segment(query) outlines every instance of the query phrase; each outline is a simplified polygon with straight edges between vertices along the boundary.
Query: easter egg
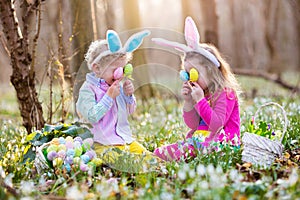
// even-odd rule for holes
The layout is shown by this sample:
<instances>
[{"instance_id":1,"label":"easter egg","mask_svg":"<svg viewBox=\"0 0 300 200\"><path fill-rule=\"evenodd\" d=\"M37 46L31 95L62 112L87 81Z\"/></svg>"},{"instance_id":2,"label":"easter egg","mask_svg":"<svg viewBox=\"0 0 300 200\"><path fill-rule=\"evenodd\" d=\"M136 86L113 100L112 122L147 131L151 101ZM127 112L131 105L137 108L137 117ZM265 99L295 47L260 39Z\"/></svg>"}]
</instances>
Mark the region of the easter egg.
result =
<instances>
[{"instance_id":1,"label":"easter egg","mask_svg":"<svg viewBox=\"0 0 300 200\"><path fill-rule=\"evenodd\" d=\"M66 156L66 157L64 161L65 164L71 164L69 165L73 164L73 157L69 156Z\"/></svg>"},{"instance_id":2,"label":"easter egg","mask_svg":"<svg viewBox=\"0 0 300 200\"><path fill-rule=\"evenodd\" d=\"M128 63L128 64L124 66L124 76L131 78L131 76L133 72L133 68L132 64Z\"/></svg>"},{"instance_id":3,"label":"easter egg","mask_svg":"<svg viewBox=\"0 0 300 200\"><path fill-rule=\"evenodd\" d=\"M66 157L66 151L65 150L61 150L57 153L58 157L59 157L63 159Z\"/></svg>"},{"instance_id":4,"label":"easter egg","mask_svg":"<svg viewBox=\"0 0 300 200\"><path fill-rule=\"evenodd\" d=\"M65 168L67 172L70 172L71 171L71 167L70 164L64 164L63 168Z\"/></svg>"},{"instance_id":5,"label":"easter egg","mask_svg":"<svg viewBox=\"0 0 300 200\"><path fill-rule=\"evenodd\" d=\"M55 151L55 153L58 149L58 146L56 145L50 145L47 149L47 153L52 152L50 151Z\"/></svg>"},{"instance_id":6,"label":"easter egg","mask_svg":"<svg viewBox=\"0 0 300 200\"><path fill-rule=\"evenodd\" d=\"M95 151L91 150L88 151L84 154L87 155L88 155L90 159L94 159L92 158L96 157L96 155Z\"/></svg>"},{"instance_id":7,"label":"easter egg","mask_svg":"<svg viewBox=\"0 0 300 200\"><path fill-rule=\"evenodd\" d=\"M180 79L185 82L189 80L189 75L185 70L181 70L180 73Z\"/></svg>"},{"instance_id":8,"label":"easter egg","mask_svg":"<svg viewBox=\"0 0 300 200\"><path fill-rule=\"evenodd\" d=\"M84 172L88 171L89 169L88 165L82 162L80 164L80 170Z\"/></svg>"},{"instance_id":9,"label":"easter egg","mask_svg":"<svg viewBox=\"0 0 300 200\"><path fill-rule=\"evenodd\" d=\"M47 157L47 159L51 161L57 157L57 155L58 157L57 152L53 151L49 151L51 152L48 152Z\"/></svg>"},{"instance_id":10,"label":"easter egg","mask_svg":"<svg viewBox=\"0 0 300 200\"><path fill-rule=\"evenodd\" d=\"M59 143L61 144L65 144L66 142L65 138L61 137L59 139Z\"/></svg>"},{"instance_id":11,"label":"easter egg","mask_svg":"<svg viewBox=\"0 0 300 200\"><path fill-rule=\"evenodd\" d=\"M82 145L79 141L74 141L73 145L74 143L74 148L79 147Z\"/></svg>"},{"instance_id":12,"label":"easter egg","mask_svg":"<svg viewBox=\"0 0 300 200\"><path fill-rule=\"evenodd\" d=\"M63 164L63 159L59 157L58 157L54 159L53 162L53 166L56 167L61 167Z\"/></svg>"},{"instance_id":13,"label":"easter egg","mask_svg":"<svg viewBox=\"0 0 300 200\"><path fill-rule=\"evenodd\" d=\"M74 155L75 157L79 157L82 153L83 149L82 151L82 147L75 147L74 152L75 152Z\"/></svg>"},{"instance_id":14,"label":"easter egg","mask_svg":"<svg viewBox=\"0 0 300 200\"><path fill-rule=\"evenodd\" d=\"M77 136L77 137L74 138L74 142L78 141L81 145L83 142L82 138Z\"/></svg>"},{"instance_id":15,"label":"easter egg","mask_svg":"<svg viewBox=\"0 0 300 200\"><path fill-rule=\"evenodd\" d=\"M65 145L67 149L72 149L74 146L73 142L71 141L66 141Z\"/></svg>"},{"instance_id":16,"label":"easter egg","mask_svg":"<svg viewBox=\"0 0 300 200\"><path fill-rule=\"evenodd\" d=\"M67 156L70 157L74 157L75 153L74 149L68 149L66 153Z\"/></svg>"},{"instance_id":17,"label":"easter egg","mask_svg":"<svg viewBox=\"0 0 300 200\"><path fill-rule=\"evenodd\" d=\"M199 76L198 71L194 68L193 67L190 71L190 81L192 82L196 82L198 80Z\"/></svg>"},{"instance_id":18,"label":"easter egg","mask_svg":"<svg viewBox=\"0 0 300 200\"><path fill-rule=\"evenodd\" d=\"M88 155L84 154L85 155L80 156L81 159L85 164L89 162L90 161L90 157Z\"/></svg>"},{"instance_id":19,"label":"easter egg","mask_svg":"<svg viewBox=\"0 0 300 200\"><path fill-rule=\"evenodd\" d=\"M60 144L59 146L58 144L57 151L62 151L60 150L66 151L67 149L67 148L64 144Z\"/></svg>"},{"instance_id":20,"label":"easter egg","mask_svg":"<svg viewBox=\"0 0 300 200\"><path fill-rule=\"evenodd\" d=\"M114 72L114 79L117 80L121 79L123 76L123 68L122 67L118 67Z\"/></svg>"},{"instance_id":21,"label":"easter egg","mask_svg":"<svg viewBox=\"0 0 300 200\"><path fill-rule=\"evenodd\" d=\"M59 139L57 138L53 138L50 143L51 144L55 145L59 145L60 143L59 144Z\"/></svg>"},{"instance_id":22,"label":"easter egg","mask_svg":"<svg viewBox=\"0 0 300 200\"><path fill-rule=\"evenodd\" d=\"M73 159L73 163L77 165L81 164L80 163L80 157L74 157Z\"/></svg>"},{"instance_id":23,"label":"easter egg","mask_svg":"<svg viewBox=\"0 0 300 200\"><path fill-rule=\"evenodd\" d=\"M71 136L67 136L65 140L68 141L73 142L73 138Z\"/></svg>"}]
</instances>

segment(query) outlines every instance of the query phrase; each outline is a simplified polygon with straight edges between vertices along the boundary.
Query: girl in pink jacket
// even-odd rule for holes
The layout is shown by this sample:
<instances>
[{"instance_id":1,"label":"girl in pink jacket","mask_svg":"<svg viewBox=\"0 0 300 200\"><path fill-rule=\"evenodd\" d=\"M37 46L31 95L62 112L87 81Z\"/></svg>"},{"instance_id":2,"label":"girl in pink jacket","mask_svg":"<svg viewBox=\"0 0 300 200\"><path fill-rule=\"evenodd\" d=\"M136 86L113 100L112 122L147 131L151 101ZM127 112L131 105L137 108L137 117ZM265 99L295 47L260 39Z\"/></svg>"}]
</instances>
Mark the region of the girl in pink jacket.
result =
<instances>
[{"instance_id":1,"label":"girl in pink jacket","mask_svg":"<svg viewBox=\"0 0 300 200\"><path fill-rule=\"evenodd\" d=\"M181 92L184 100L183 111L184 122L191 130L187 133L186 140L158 148L153 153L164 160L172 161L173 160L185 159L196 155L195 151L198 151L205 147L207 147L213 142L226 142L232 145L240 146L240 125L239 102L238 100L240 88L238 83L231 71L228 63L221 57L219 52L214 46L206 44L199 43L200 37L194 21L188 16L185 23L185 38L187 45L158 38L151 39L158 44L168 46L184 52L184 58L183 63L184 69L180 73L180 78L184 81Z\"/></svg>"}]
</instances>

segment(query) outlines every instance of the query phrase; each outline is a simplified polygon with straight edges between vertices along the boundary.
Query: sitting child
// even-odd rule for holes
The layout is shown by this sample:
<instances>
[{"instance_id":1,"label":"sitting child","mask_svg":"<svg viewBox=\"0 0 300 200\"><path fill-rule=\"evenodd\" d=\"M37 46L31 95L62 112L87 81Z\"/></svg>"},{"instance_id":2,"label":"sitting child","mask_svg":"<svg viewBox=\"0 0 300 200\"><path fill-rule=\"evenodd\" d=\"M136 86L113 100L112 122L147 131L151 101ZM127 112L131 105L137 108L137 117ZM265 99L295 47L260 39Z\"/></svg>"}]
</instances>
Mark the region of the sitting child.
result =
<instances>
[{"instance_id":1,"label":"sitting child","mask_svg":"<svg viewBox=\"0 0 300 200\"><path fill-rule=\"evenodd\" d=\"M134 94L134 87L131 81L126 78L123 84L123 67L129 62L132 57L132 52L140 46L144 38L151 33L148 31L142 31L131 36L123 48L118 35L115 31L108 30L106 40L99 40L92 42L85 56L88 67L92 72L87 74L85 81L80 89L78 100L76 104L76 108L79 116L91 123L93 127L91 131L93 135L95 152L102 158L104 163L111 162L116 158L111 154L103 155L113 148L116 148L137 154L148 153L148 151L132 137L132 132L129 125L128 119L128 115L134 112L136 107L136 100Z\"/></svg>"},{"instance_id":2,"label":"sitting child","mask_svg":"<svg viewBox=\"0 0 300 200\"><path fill-rule=\"evenodd\" d=\"M219 52L214 46L207 44L199 43L200 37L194 21L188 16L185 23L185 38L187 45L169 41L159 38L151 39L158 44L168 46L184 52L184 58L183 62L184 70L180 72L180 78L184 81L181 92L184 100L183 111L183 116L185 124L191 129L186 136L186 140L158 148L153 153L164 160L170 161L190 157L194 157L197 151L204 147L208 147L212 142L228 142L234 145L240 145L240 125L239 104L238 99L240 88L238 83L231 71L228 63L221 57Z\"/></svg>"}]
</instances>

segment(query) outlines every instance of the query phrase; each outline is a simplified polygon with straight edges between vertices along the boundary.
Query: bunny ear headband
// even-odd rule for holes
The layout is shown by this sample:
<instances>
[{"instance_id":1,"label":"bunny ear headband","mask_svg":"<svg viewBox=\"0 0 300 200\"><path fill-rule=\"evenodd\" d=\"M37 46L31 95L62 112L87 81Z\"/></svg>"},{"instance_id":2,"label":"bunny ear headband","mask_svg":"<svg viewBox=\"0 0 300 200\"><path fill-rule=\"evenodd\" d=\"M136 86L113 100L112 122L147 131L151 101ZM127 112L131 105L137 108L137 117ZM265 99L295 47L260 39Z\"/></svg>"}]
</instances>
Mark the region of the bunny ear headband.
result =
<instances>
[{"instance_id":1,"label":"bunny ear headband","mask_svg":"<svg viewBox=\"0 0 300 200\"><path fill-rule=\"evenodd\" d=\"M199 33L195 24L192 18L191 17L187 17L185 21L185 38L187 45L175 42L170 41L160 38L152 38L152 42L153 41L158 44L164 46L172 47L176 49L185 53L190 52L196 52L202 55L212 62L212 63L218 67L220 67L220 64L217 58L211 53L207 50L203 48L199 45L200 37Z\"/></svg>"},{"instance_id":2,"label":"bunny ear headband","mask_svg":"<svg viewBox=\"0 0 300 200\"><path fill-rule=\"evenodd\" d=\"M143 40L146 36L150 35L150 31L149 30L145 30L134 34L128 39L123 47L119 36L118 33L112 30L108 30L106 34L106 41L108 45L108 50L105 51L99 54L93 63L97 63L99 60L105 56L116 53L130 53L134 51L142 44Z\"/></svg>"}]
</instances>

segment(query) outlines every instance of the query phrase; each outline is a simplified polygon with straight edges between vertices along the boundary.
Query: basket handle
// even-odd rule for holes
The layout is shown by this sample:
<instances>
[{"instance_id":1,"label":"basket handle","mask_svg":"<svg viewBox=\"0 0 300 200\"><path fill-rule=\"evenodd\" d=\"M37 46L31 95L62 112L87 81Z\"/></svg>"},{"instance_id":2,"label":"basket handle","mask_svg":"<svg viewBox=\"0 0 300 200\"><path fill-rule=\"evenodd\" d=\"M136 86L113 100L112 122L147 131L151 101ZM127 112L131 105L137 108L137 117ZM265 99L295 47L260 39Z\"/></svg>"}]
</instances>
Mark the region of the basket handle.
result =
<instances>
[{"instance_id":1,"label":"basket handle","mask_svg":"<svg viewBox=\"0 0 300 200\"><path fill-rule=\"evenodd\" d=\"M286 113L283 107L277 103L273 102L270 102L266 103L260 106L256 112L255 113L253 119L253 124L255 127L255 119L260 111L261 111L262 108L272 105L274 105L280 108L282 112L284 119L285 123L284 124L282 136L280 139L280 143L282 143L282 141L285 135L287 129L288 123L288 121Z\"/></svg>"}]
</instances>

